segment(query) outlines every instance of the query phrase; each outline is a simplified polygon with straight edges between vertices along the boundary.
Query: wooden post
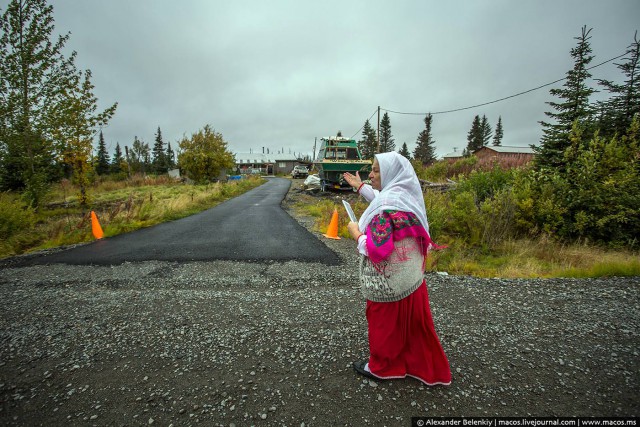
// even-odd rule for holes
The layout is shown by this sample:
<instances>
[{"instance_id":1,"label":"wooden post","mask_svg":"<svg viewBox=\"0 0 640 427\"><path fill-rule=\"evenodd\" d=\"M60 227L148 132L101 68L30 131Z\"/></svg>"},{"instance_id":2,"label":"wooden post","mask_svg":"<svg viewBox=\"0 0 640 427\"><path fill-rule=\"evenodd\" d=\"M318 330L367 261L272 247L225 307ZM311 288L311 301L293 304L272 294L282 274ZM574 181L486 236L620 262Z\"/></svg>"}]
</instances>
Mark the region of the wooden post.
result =
<instances>
[{"instance_id":1,"label":"wooden post","mask_svg":"<svg viewBox=\"0 0 640 427\"><path fill-rule=\"evenodd\" d=\"M376 152L379 153L380 153L380 106L378 106L377 115L377 148Z\"/></svg>"}]
</instances>

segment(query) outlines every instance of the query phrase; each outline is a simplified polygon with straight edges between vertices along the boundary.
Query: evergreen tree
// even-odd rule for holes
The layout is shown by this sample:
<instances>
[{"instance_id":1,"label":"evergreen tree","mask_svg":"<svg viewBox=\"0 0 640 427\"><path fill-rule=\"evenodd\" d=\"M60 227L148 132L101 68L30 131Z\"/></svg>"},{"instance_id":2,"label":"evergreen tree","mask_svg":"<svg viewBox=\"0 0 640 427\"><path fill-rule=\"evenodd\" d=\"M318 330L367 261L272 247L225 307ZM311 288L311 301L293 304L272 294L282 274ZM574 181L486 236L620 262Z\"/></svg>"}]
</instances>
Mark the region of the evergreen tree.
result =
<instances>
[{"instance_id":1,"label":"evergreen tree","mask_svg":"<svg viewBox=\"0 0 640 427\"><path fill-rule=\"evenodd\" d=\"M171 145L169 141L167 144L167 149L165 157L167 165L167 169L170 170L175 169L176 165L175 158L175 154L171 147Z\"/></svg>"},{"instance_id":2,"label":"evergreen tree","mask_svg":"<svg viewBox=\"0 0 640 427\"><path fill-rule=\"evenodd\" d=\"M483 142L482 130L481 121L479 115L475 115L472 125L467 137L467 145L465 150L465 155L469 155L479 149L484 145Z\"/></svg>"},{"instance_id":3,"label":"evergreen tree","mask_svg":"<svg viewBox=\"0 0 640 427\"><path fill-rule=\"evenodd\" d=\"M98 148L97 157L96 172L100 175L107 175L110 171L110 159L108 155L104 138L102 130L100 131Z\"/></svg>"},{"instance_id":4,"label":"evergreen tree","mask_svg":"<svg viewBox=\"0 0 640 427\"><path fill-rule=\"evenodd\" d=\"M490 125L487 120L486 115L483 115L480 126L480 133L482 140L482 146L487 146L491 138L492 134L491 126Z\"/></svg>"},{"instance_id":5,"label":"evergreen tree","mask_svg":"<svg viewBox=\"0 0 640 427\"><path fill-rule=\"evenodd\" d=\"M359 150L363 159L373 159L377 149L377 139L376 132L370 124L369 120L366 120L363 129L362 135L362 139L358 143Z\"/></svg>"},{"instance_id":6,"label":"evergreen tree","mask_svg":"<svg viewBox=\"0 0 640 427\"><path fill-rule=\"evenodd\" d=\"M115 152L111 165L111 169L112 173L118 173L123 171L122 165L124 161L119 143L117 143L115 148Z\"/></svg>"},{"instance_id":7,"label":"evergreen tree","mask_svg":"<svg viewBox=\"0 0 640 427\"><path fill-rule=\"evenodd\" d=\"M436 161L435 148L435 141L433 140L431 128L433 118L431 114L427 114L424 119L425 125L425 129L419 133L417 140L417 144L413 154L414 159L421 162L424 165L428 165Z\"/></svg>"},{"instance_id":8,"label":"evergreen tree","mask_svg":"<svg viewBox=\"0 0 640 427\"><path fill-rule=\"evenodd\" d=\"M626 79L623 84L617 84L607 80L597 79L598 83L606 89L609 93L613 95L609 100L602 102L598 102L598 110L600 113L599 129L602 136L624 135L626 131L630 128L634 114L640 113L640 42L637 37L637 31L634 35L634 42L627 48L625 62L621 64L615 64L622 72Z\"/></svg>"},{"instance_id":9,"label":"evergreen tree","mask_svg":"<svg viewBox=\"0 0 640 427\"><path fill-rule=\"evenodd\" d=\"M56 42L51 39L54 28L53 9L45 0L11 0L0 20L0 154L0 189L25 190L25 197L36 207L44 195L55 172L55 149L51 136L51 130L59 126L52 111L59 101L64 98L74 74L73 63L75 52L66 60L62 52L69 35L59 36Z\"/></svg>"},{"instance_id":10,"label":"evergreen tree","mask_svg":"<svg viewBox=\"0 0 640 427\"><path fill-rule=\"evenodd\" d=\"M591 76L587 69L593 58L589 40L591 29L587 30L585 25L582 29L581 36L577 37L578 43L576 47L571 50L571 55L574 60L574 68L568 71L565 83L561 89L551 89L549 93L560 98L561 102L546 102L557 112L544 112L549 117L554 119L556 123L539 122L543 127L543 135L540 147L534 147L537 153L536 160L537 167L546 166L563 168L565 164L564 152L571 143L570 136L574 122L585 123L590 122L592 115L592 110L589 104L589 97L596 91L587 86L587 81Z\"/></svg>"},{"instance_id":11,"label":"evergreen tree","mask_svg":"<svg viewBox=\"0 0 640 427\"><path fill-rule=\"evenodd\" d=\"M153 167L154 171L158 174L163 174L168 172L168 166L166 160L166 156L161 131L159 126L156 135L155 142L153 150Z\"/></svg>"},{"instance_id":12,"label":"evergreen tree","mask_svg":"<svg viewBox=\"0 0 640 427\"><path fill-rule=\"evenodd\" d=\"M493 146L500 146L502 141L503 135L503 128L501 119L500 115L497 123L493 140Z\"/></svg>"},{"instance_id":13,"label":"evergreen tree","mask_svg":"<svg viewBox=\"0 0 640 427\"><path fill-rule=\"evenodd\" d=\"M411 155L408 149L406 142L404 142L401 149L399 150L399 154L410 160L411 159Z\"/></svg>"},{"instance_id":14,"label":"evergreen tree","mask_svg":"<svg viewBox=\"0 0 640 427\"><path fill-rule=\"evenodd\" d=\"M395 144L394 139L391 132L391 125L389 115L386 111L380 123L380 143L379 152L381 153L395 151Z\"/></svg>"}]
</instances>

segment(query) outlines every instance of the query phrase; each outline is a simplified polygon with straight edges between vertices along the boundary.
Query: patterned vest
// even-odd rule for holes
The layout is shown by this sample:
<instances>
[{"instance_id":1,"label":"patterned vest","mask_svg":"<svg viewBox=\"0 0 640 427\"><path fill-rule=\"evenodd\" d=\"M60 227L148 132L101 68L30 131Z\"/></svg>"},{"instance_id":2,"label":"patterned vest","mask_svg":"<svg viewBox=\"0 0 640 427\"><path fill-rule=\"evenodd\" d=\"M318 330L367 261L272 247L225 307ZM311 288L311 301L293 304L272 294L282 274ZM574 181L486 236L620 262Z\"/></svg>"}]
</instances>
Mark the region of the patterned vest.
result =
<instances>
[{"instance_id":1,"label":"patterned vest","mask_svg":"<svg viewBox=\"0 0 640 427\"><path fill-rule=\"evenodd\" d=\"M372 263L368 256L360 255L360 286L364 298L376 302L389 302L398 301L410 295L421 285L423 278L424 258L416 238L408 237L394 243L394 250L388 258L377 264Z\"/></svg>"}]
</instances>

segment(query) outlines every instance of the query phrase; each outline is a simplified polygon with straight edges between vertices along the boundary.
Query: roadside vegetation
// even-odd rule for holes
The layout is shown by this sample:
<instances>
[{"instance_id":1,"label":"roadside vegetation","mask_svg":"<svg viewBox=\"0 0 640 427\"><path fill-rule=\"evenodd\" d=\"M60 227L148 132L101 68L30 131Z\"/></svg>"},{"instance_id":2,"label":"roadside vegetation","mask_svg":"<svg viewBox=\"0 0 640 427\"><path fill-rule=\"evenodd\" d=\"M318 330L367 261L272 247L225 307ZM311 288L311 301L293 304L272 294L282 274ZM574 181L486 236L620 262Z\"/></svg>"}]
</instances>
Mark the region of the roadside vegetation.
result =
<instances>
[{"instance_id":1,"label":"roadside vegetation","mask_svg":"<svg viewBox=\"0 0 640 427\"><path fill-rule=\"evenodd\" d=\"M95 211L106 237L185 217L215 206L224 201L237 196L265 182L260 177L250 178L224 183L213 183L197 185L183 183L165 176L149 176L135 175L131 179L119 180L110 179L98 180L91 187L92 203L88 208L80 204L78 187L66 179L54 185L47 197L47 202L37 210L27 205L19 194L7 192L0 193L0 258L53 247L75 244L94 240L91 227L90 211Z\"/></svg>"},{"instance_id":2,"label":"roadside vegetation","mask_svg":"<svg viewBox=\"0 0 640 427\"><path fill-rule=\"evenodd\" d=\"M496 166L489 171L474 169L467 175L453 175L456 183L446 192L426 190L424 197L432 236L438 245L446 245L446 249L430 251L425 271L469 275L479 277L529 278L540 277L569 277L578 278L612 276L640 276L640 255L636 231L629 227L626 239L599 240L597 229L578 238L567 238L560 232L566 213L564 208L547 199L530 197L530 193L522 191L520 187L536 173L529 169L504 170ZM348 218L342 207L332 198L319 199L309 196L293 206L297 213L314 217L316 231L326 233L334 208L339 210L339 234L342 238L350 238L347 230ZM554 221L548 216L532 215L541 206L555 207L556 217ZM433 167L447 172L460 169L463 165L443 162L436 163ZM362 197L352 205L357 216L361 215L368 205ZM477 163L474 157L458 161L466 166ZM425 168L419 170L419 175L435 173ZM626 223L631 225L631 217Z\"/></svg>"}]
</instances>

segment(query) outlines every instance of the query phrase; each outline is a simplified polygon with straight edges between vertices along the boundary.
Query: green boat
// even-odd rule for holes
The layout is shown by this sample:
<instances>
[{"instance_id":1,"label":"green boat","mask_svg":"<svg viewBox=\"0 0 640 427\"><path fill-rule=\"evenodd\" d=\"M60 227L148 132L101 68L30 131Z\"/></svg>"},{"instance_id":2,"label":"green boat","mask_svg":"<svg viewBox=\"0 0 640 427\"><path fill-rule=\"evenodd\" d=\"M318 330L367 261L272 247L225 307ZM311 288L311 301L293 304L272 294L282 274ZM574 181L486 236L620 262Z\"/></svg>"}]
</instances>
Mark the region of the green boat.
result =
<instances>
[{"instance_id":1,"label":"green boat","mask_svg":"<svg viewBox=\"0 0 640 427\"><path fill-rule=\"evenodd\" d=\"M344 172L349 172L353 174L359 172L362 179L366 179L371 170L372 164L372 160L363 160L355 140L350 139L343 137L333 137L322 138L318 156L313 163L318 173L321 183L321 188L323 192L329 189L350 189L349 185L343 178Z\"/></svg>"}]
</instances>

